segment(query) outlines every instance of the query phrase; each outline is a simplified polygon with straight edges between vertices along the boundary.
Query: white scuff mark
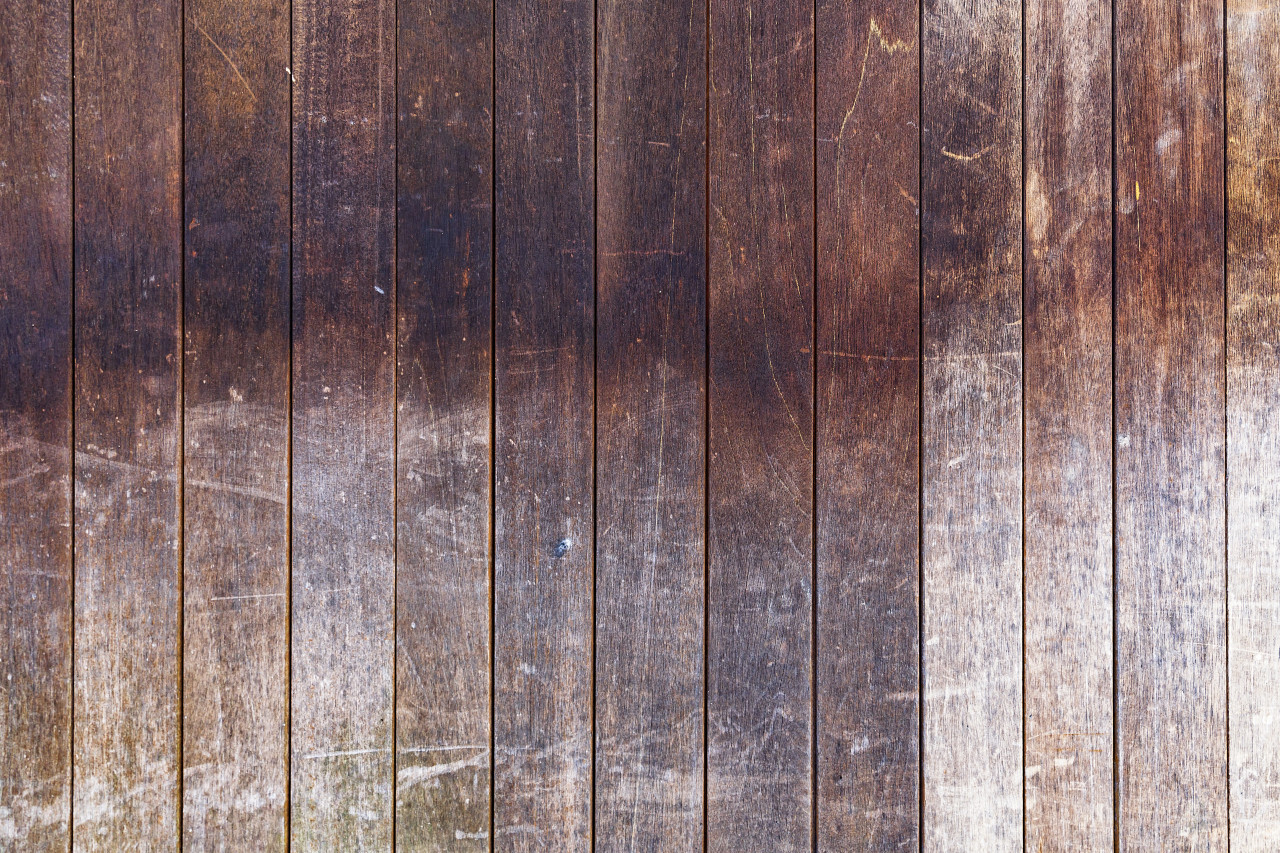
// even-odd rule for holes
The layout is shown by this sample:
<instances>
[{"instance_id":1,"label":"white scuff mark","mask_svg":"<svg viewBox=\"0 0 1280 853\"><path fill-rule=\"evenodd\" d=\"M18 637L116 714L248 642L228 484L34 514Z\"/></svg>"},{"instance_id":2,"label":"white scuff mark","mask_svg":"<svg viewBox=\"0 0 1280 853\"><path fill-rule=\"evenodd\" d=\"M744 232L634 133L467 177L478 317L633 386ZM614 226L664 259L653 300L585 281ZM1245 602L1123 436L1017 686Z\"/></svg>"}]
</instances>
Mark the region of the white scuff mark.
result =
<instances>
[{"instance_id":1,"label":"white scuff mark","mask_svg":"<svg viewBox=\"0 0 1280 853\"><path fill-rule=\"evenodd\" d=\"M430 780L470 768L488 766L488 752L487 748L473 756L451 762L402 768L397 775L397 784L402 788L407 788L424 783Z\"/></svg>"}]
</instances>

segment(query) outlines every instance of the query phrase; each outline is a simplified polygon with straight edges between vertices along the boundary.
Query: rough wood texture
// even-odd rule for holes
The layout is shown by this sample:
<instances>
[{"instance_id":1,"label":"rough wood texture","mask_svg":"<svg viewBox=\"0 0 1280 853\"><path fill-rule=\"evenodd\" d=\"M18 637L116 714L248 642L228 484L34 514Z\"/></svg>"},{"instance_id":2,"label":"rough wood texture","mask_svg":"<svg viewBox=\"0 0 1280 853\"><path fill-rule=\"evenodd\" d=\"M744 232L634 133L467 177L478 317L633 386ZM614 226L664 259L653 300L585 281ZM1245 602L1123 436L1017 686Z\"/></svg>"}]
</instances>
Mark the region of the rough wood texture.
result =
<instances>
[{"instance_id":1,"label":"rough wood texture","mask_svg":"<svg viewBox=\"0 0 1280 853\"><path fill-rule=\"evenodd\" d=\"M1227 797L1224 519L1224 173L1222 80L1222 6L1205 0L1173 6L1140 0L1117 0L1116 5L1116 363L1115 396L1117 671L1119 778L1119 841L1121 850L1220 850L1227 844Z\"/></svg>"},{"instance_id":2,"label":"rough wood texture","mask_svg":"<svg viewBox=\"0 0 1280 853\"><path fill-rule=\"evenodd\" d=\"M1112 455L1111 13L1110 0L1037 0L1026 5L1024 284L1025 332L1025 721L1024 736L1026 849L1037 851L1100 850L1113 846L1113 636L1111 487Z\"/></svg>"},{"instance_id":3,"label":"rough wood texture","mask_svg":"<svg viewBox=\"0 0 1280 853\"><path fill-rule=\"evenodd\" d=\"M593 604L594 195L594 6L592 0L570 0L552 7L533 0L498 0L496 11L496 252L495 617L495 717L494 842L504 850L584 851L590 847L592 798Z\"/></svg>"},{"instance_id":4,"label":"rough wood texture","mask_svg":"<svg viewBox=\"0 0 1280 853\"><path fill-rule=\"evenodd\" d=\"M407 850L487 850L490 845L490 451L492 255L492 2L488 0L452 0L442 3L399 4L398 273L397 670L397 848Z\"/></svg>"},{"instance_id":5,"label":"rough wood texture","mask_svg":"<svg viewBox=\"0 0 1280 853\"><path fill-rule=\"evenodd\" d=\"M279 0L189 0L186 6L185 103L184 468L183 843L188 850L239 849L284 850L288 760L288 518L290 219L290 121L288 4Z\"/></svg>"},{"instance_id":6,"label":"rough wood texture","mask_svg":"<svg viewBox=\"0 0 1280 853\"><path fill-rule=\"evenodd\" d=\"M700 851L703 831L703 766L706 265L705 204L706 3L670 0L643 5L607 0L599 8L598 326L597 543L596 805L595 844L605 850Z\"/></svg>"},{"instance_id":7,"label":"rough wood texture","mask_svg":"<svg viewBox=\"0 0 1280 853\"><path fill-rule=\"evenodd\" d=\"M179 7L142 0L77 0L75 7L75 424L74 845L77 850L172 849L178 847L181 575L180 556L180 300L182 238L181 207L181 24Z\"/></svg>"},{"instance_id":8,"label":"rough wood texture","mask_svg":"<svg viewBox=\"0 0 1280 853\"><path fill-rule=\"evenodd\" d=\"M1228 199L1227 268L1228 310L1227 346L1228 562L1230 725L1230 780L1231 848L1239 853L1262 853L1280 848L1280 653L1280 629L1274 616L1280 604L1280 529L1276 515L1280 500L1280 351L1280 213L1276 206L1280 176L1280 8L1246 0L1231 0L1227 7L1227 179Z\"/></svg>"},{"instance_id":9,"label":"rough wood texture","mask_svg":"<svg viewBox=\"0 0 1280 853\"><path fill-rule=\"evenodd\" d=\"M292 845L299 850L384 850L392 848L393 801L394 557L394 191L395 117L394 5L386 0L330 3L300 0L294 3L294 197L292 609L291 818Z\"/></svg>"},{"instance_id":10,"label":"rough wood texture","mask_svg":"<svg viewBox=\"0 0 1280 853\"><path fill-rule=\"evenodd\" d=\"M924 847L930 851L1023 849L1022 751L1021 236L1021 5L1009 0L977 6L955 0L926 6L923 18L923 293L924 719Z\"/></svg>"},{"instance_id":11,"label":"rough wood texture","mask_svg":"<svg viewBox=\"0 0 1280 853\"><path fill-rule=\"evenodd\" d=\"M709 106L710 398L708 652L708 849L810 850L812 845L813 437L812 369L814 252L813 133L813 7L769 0L715 0L711 5Z\"/></svg>"},{"instance_id":12,"label":"rough wood texture","mask_svg":"<svg viewBox=\"0 0 1280 853\"><path fill-rule=\"evenodd\" d=\"M4 118L0 120L0 349L0 577L5 578L0 594L0 848L61 851L69 847L71 700L71 226L71 37L69 0L0 7L0 64L6 80L0 87Z\"/></svg>"},{"instance_id":13,"label":"rough wood texture","mask_svg":"<svg viewBox=\"0 0 1280 853\"><path fill-rule=\"evenodd\" d=\"M817 498L818 620L818 848L822 850L893 850L917 847L919 836L919 286L919 10L916 0L889 0L861 5L825 0L817 5L818 160L817 164L818 436Z\"/></svg>"}]
</instances>

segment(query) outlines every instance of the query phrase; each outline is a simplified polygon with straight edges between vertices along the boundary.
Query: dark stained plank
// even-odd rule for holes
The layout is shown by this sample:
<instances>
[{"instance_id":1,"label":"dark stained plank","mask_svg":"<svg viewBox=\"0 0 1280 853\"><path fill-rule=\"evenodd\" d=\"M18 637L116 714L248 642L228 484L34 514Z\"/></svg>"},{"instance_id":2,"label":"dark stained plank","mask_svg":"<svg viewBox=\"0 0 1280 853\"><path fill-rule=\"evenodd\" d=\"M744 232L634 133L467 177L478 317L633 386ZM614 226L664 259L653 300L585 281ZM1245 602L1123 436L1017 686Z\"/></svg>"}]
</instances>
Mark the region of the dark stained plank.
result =
<instances>
[{"instance_id":1,"label":"dark stained plank","mask_svg":"<svg viewBox=\"0 0 1280 853\"><path fill-rule=\"evenodd\" d=\"M490 442L492 258L492 0L451 0L446 2L399 4L397 300L398 346L396 843L403 850L489 850L490 786Z\"/></svg>"},{"instance_id":2,"label":"dark stained plank","mask_svg":"<svg viewBox=\"0 0 1280 853\"><path fill-rule=\"evenodd\" d=\"M817 6L818 163L817 348L818 461L817 465L818 653L818 848L824 850L916 850L919 837L919 308L919 8L916 0L886 0L862 5L822 0Z\"/></svg>"},{"instance_id":3,"label":"dark stained plank","mask_svg":"<svg viewBox=\"0 0 1280 853\"><path fill-rule=\"evenodd\" d=\"M1113 634L1111 485L1112 463L1111 316L1111 5L1109 0L1039 0L1026 4L1024 286L1025 332L1025 748L1026 850L1051 851L1110 849L1113 841Z\"/></svg>"},{"instance_id":4,"label":"dark stained plank","mask_svg":"<svg viewBox=\"0 0 1280 853\"><path fill-rule=\"evenodd\" d=\"M394 3L297 1L293 5L293 281L292 587L291 844L296 849L387 850L393 845L394 538L395 96Z\"/></svg>"},{"instance_id":5,"label":"dark stained plank","mask_svg":"<svg viewBox=\"0 0 1280 853\"><path fill-rule=\"evenodd\" d=\"M181 491L180 333L182 249L181 194L181 9L177 5L138 0L77 0L75 7L75 345L74 838L76 850L173 849L178 846L180 794Z\"/></svg>"},{"instance_id":6,"label":"dark stained plank","mask_svg":"<svg viewBox=\"0 0 1280 853\"><path fill-rule=\"evenodd\" d=\"M1140 0L1117 0L1115 7L1116 186L1115 381L1117 715L1119 762L1119 848L1224 850L1227 842L1226 639L1225 625L1224 236L1223 6L1203 0L1174 6Z\"/></svg>"},{"instance_id":7,"label":"dark stained plank","mask_svg":"<svg viewBox=\"0 0 1280 853\"><path fill-rule=\"evenodd\" d=\"M0 844L31 850L60 850L69 848L71 757L71 275L71 2L57 0L0 7L0 116L0 289L0 576L5 579L0 595Z\"/></svg>"},{"instance_id":8,"label":"dark stained plank","mask_svg":"<svg viewBox=\"0 0 1280 853\"><path fill-rule=\"evenodd\" d=\"M187 0L185 30L185 132L184 415L183 848L279 850L285 849L288 760L288 519L290 216L289 6L282 0Z\"/></svg>"},{"instance_id":9,"label":"dark stained plank","mask_svg":"<svg viewBox=\"0 0 1280 853\"><path fill-rule=\"evenodd\" d=\"M573 0L550 6L531 0L497 0L495 23L496 77L495 152L496 156L495 475L494 844L504 850L582 851L590 847L592 792L593 553L594 243L594 2Z\"/></svg>"},{"instance_id":10,"label":"dark stained plank","mask_svg":"<svg viewBox=\"0 0 1280 853\"><path fill-rule=\"evenodd\" d=\"M814 64L812 6L770 0L716 0L711 4L709 90L709 385L708 788L707 817L709 850L810 850L812 845L813 437Z\"/></svg>"},{"instance_id":11,"label":"dark stained plank","mask_svg":"<svg viewBox=\"0 0 1280 853\"><path fill-rule=\"evenodd\" d=\"M706 5L702 0L666 0L641 5L605 0L598 10L598 275L597 526L595 844L604 850L701 850L703 827L703 687L704 683L706 231L705 227Z\"/></svg>"},{"instance_id":12,"label":"dark stained plank","mask_svg":"<svg viewBox=\"0 0 1280 853\"><path fill-rule=\"evenodd\" d=\"M923 341L923 533L924 845L926 850L1021 850L1023 841L1022 758L1022 546L1021 121L1021 4L1007 0L976 6L950 1L926 6L923 17L922 141Z\"/></svg>"},{"instance_id":13,"label":"dark stained plank","mask_svg":"<svg viewBox=\"0 0 1280 853\"><path fill-rule=\"evenodd\" d=\"M1230 779L1231 849L1245 853L1280 850L1280 744L1275 723L1280 719L1280 629L1274 616L1280 604L1280 528L1276 516L1280 496L1280 380L1280 214L1276 204L1280 176L1280 7L1244 0L1227 3L1227 274L1228 312L1227 343L1227 528L1230 720Z\"/></svg>"}]
</instances>

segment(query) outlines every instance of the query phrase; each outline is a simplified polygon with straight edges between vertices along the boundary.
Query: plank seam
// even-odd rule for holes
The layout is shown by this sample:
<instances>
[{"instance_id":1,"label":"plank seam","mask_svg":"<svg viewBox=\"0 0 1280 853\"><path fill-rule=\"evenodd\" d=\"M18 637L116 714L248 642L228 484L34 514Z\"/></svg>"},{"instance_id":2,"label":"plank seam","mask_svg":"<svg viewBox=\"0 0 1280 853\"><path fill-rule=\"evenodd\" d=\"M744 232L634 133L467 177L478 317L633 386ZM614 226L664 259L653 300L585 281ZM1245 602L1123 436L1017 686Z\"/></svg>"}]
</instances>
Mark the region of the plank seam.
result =
<instances>
[{"instance_id":1,"label":"plank seam","mask_svg":"<svg viewBox=\"0 0 1280 853\"><path fill-rule=\"evenodd\" d=\"M76 321L76 200L75 195L76 179L76 100L75 1L69 4L68 60L70 75L69 109L70 161L68 172L70 211L70 258L69 271L70 291L69 346L70 352L69 387L69 478L70 596L70 659L68 759L67 851L74 849L75 813L75 772L76 630L76 506L75 493L76 471Z\"/></svg>"}]
</instances>

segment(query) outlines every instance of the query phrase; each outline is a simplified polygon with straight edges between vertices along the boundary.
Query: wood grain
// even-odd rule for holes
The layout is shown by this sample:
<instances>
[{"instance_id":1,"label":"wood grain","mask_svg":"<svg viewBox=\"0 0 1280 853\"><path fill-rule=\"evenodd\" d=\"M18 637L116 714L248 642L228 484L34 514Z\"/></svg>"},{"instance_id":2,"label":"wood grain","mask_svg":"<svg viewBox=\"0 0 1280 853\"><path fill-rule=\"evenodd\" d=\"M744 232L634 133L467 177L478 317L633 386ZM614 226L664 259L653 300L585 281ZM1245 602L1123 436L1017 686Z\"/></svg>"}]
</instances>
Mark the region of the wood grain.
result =
<instances>
[{"instance_id":1,"label":"wood grain","mask_svg":"<svg viewBox=\"0 0 1280 853\"><path fill-rule=\"evenodd\" d=\"M293 192L293 397L291 815L292 846L298 849L387 850L393 845L394 518L395 446L394 389L395 60L393 3L299 1L293 5L294 155Z\"/></svg>"},{"instance_id":2,"label":"wood grain","mask_svg":"<svg viewBox=\"0 0 1280 853\"><path fill-rule=\"evenodd\" d=\"M0 599L0 846L36 850L66 850L69 846L71 755L71 304L71 3L62 0L0 7L0 67L6 70L0 95L0 261L0 575L5 579Z\"/></svg>"},{"instance_id":3,"label":"wood grain","mask_svg":"<svg viewBox=\"0 0 1280 853\"><path fill-rule=\"evenodd\" d=\"M924 848L928 851L1021 849L1023 840L1022 696L1021 215L1021 5L1006 0L977 7L949 0L924 8L922 103L923 376Z\"/></svg>"},{"instance_id":4,"label":"wood grain","mask_svg":"<svg viewBox=\"0 0 1280 853\"><path fill-rule=\"evenodd\" d=\"M919 740L919 380L919 9L915 0L854 4L822 0L817 7L818 162L817 406L818 750L818 848L822 850L894 850L919 846Z\"/></svg>"},{"instance_id":5,"label":"wood grain","mask_svg":"<svg viewBox=\"0 0 1280 853\"><path fill-rule=\"evenodd\" d=\"M398 359L396 803L396 847L407 850L485 850L490 848L490 569L492 217L492 120L493 6L489 0L454 0L438 4L399 4L397 299Z\"/></svg>"},{"instance_id":6,"label":"wood grain","mask_svg":"<svg viewBox=\"0 0 1280 853\"><path fill-rule=\"evenodd\" d=\"M709 850L810 850L812 845L813 443L813 339L814 223L813 160L814 24L811 7L768 0L716 1L710 7L709 197L709 385L708 792L707 817Z\"/></svg>"},{"instance_id":7,"label":"wood grain","mask_svg":"<svg viewBox=\"0 0 1280 853\"><path fill-rule=\"evenodd\" d=\"M179 7L140 0L78 0L75 5L75 244L75 512L74 755L73 829L75 850L172 849L178 846L181 613L180 516L181 357L181 24Z\"/></svg>"},{"instance_id":8,"label":"wood grain","mask_svg":"<svg viewBox=\"0 0 1280 853\"><path fill-rule=\"evenodd\" d=\"M551 7L532 0L500 0L496 7L496 151L495 482L495 713L494 843L502 849L580 851L590 848L592 795L594 521L593 517L594 331L594 5L592 0L569 0Z\"/></svg>"},{"instance_id":9,"label":"wood grain","mask_svg":"<svg viewBox=\"0 0 1280 853\"><path fill-rule=\"evenodd\" d=\"M1025 333L1025 612L1025 701L1024 736L1026 849L1041 851L1110 849L1113 841L1113 774L1112 426L1111 9L1109 0L1038 0L1026 5L1024 284Z\"/></svg>"},{"instance_id":10,"label":"wood grain","mask_svg":"<svg viewBox=\"0 0 1280 853\"><path fill-rule=\"evenodd\" d=\"M669 0L642 5L606 0L598 11L598 293L597 558L596 795L595 844L604 850L701 850L703 839L703 746L705 558L706 124L706 3Z\"/></svg>"},{"instance_id":11,"label":"wood grain","mask_svg":"<svg viewBox=\"0 0 1280 853\"><path fill-rule=\"evenodd\" d=\"M288 546L290 299L290 121L288 4L279 0L190 0L185 7L185 96L184 455L183 848L190 850L232 849L283 850L287 844L289 551Z\"/></svg>"}]
</instances>

